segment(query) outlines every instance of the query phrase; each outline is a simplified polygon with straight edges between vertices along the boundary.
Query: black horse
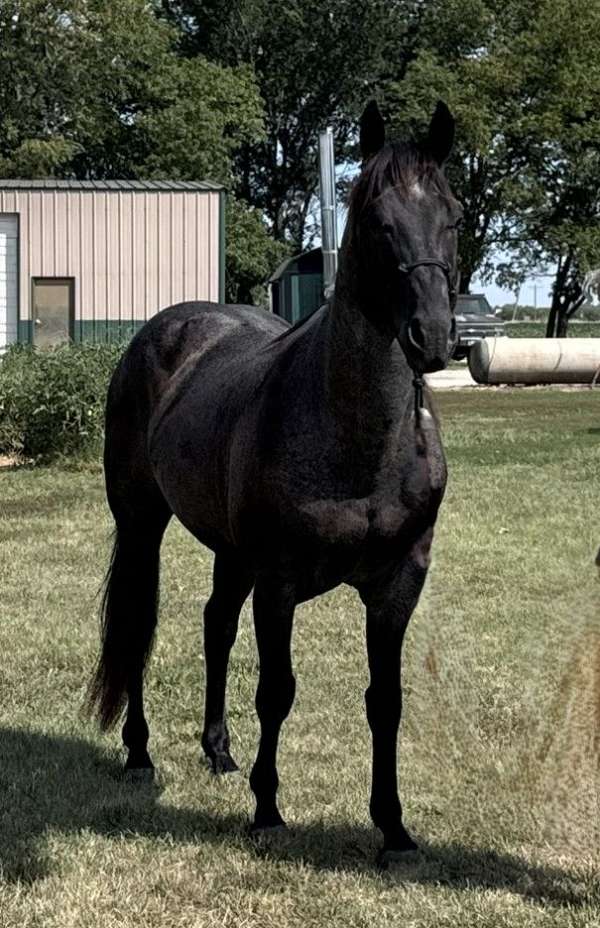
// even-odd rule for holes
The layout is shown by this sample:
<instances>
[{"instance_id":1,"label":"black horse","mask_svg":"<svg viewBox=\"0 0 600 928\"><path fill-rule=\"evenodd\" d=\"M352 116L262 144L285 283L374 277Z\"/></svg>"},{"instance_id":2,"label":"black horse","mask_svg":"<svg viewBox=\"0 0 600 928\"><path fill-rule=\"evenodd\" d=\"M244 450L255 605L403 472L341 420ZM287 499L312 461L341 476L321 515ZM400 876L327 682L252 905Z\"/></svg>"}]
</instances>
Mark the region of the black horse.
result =
<instances>
[{"instance_id":1,"label":"black horse","mask_svg":"<svg viewBox=\"0 0 600 928\"><path fill-rule=\"evenodd\" d=\"M152 771L143 706L143 674L156 626L160 543L172 513L215 554L213 590L205 608L206 700L202 746L217 773L234 770L225 718L226 673L241 607L252 589L260 670L256 702L262 732L250 783L256 798L255 831L284 825L277 806L276 752L281 725L291 709L295 688L290 652L294 606L346 582L357 589L365 605L370 679L365 702L373 743L371 815L384 837L384 859L416 847L403 825L397 786L397 736L401 713L400 659L403 636L425 580L434 525L447 478L439 434L421 374L445 367L452 349L458 224L461 212L441 171L452 145L455 124L447 108L439 103L423 143L385 143L384 125L377 106L371 102L361 118L360 139L364 163L353 193L332 302L295 327L257 308L194 302L179 304L156 315L136 335L115 372L108 395L105 456L107 495L117 527L104 601L102 651L90 696L106 729L127 709L123 733L129 771Z\"/></svg>"}]
</instances>

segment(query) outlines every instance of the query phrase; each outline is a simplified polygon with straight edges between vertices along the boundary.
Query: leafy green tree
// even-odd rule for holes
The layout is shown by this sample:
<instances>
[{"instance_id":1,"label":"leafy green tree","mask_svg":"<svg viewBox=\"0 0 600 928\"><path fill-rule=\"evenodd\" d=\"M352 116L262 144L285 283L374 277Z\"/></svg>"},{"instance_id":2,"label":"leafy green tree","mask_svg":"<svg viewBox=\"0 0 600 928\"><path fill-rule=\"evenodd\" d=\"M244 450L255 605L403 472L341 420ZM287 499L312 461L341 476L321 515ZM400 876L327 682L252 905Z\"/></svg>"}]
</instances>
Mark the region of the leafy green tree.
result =
<instances>
[{"instance_id":1,"label":"leafy green tree","mask_svg":"<svg viewBox=\"0 0 600 928\"><path fill-rule=\"evenodd\" d=\"M333 125L338 159L347 158L349 145L355 141L356 120L372 88L393 61L395 67L408 58L421 8L427 5L415 0L332 0L325 4L317 0L294 0L276 7L264 0L162 0L163 15L179 26L182 53L191 57L200 54L228 66L247 64L254 69L265 108L265 138L245 144L236 159L237 189L244 200L263 211L276 238L290 243L296 252L304 248L309 211L318 186L317 159L318 133L329 124Z\"/></svg>"},{"instance_id":2,"label":"leafy green tree","mask_svg":"<svg viewBox=\"0 0 600 928\"><path fill-rule=\"evenodd\" d=\"M465 220L461 235L462 290L467 293L476 272L486 280L498 273L501 283L513 285L533 270L552 264L556 269L548 334L564 334L566 323L580 302L582 271L598 260L598 154L600 142L600 77L597 39L600 27L600 0L592 0L584 5L574 0L535 0L527 5L511 0L450 0L430 4L422 20L418 51L401 77L386 80L380 89L389 115L399 131L422 129L437 97L444 98L457 118L457 145L448 170L454 189L465 206ZM509 260L497 265L499 252L509 253Z\"/></svg>"},{"instance_id":3,"label":"leafy green tree","mask_svg":"<svg viewBox=\"0 0 600 928\"><path fill-rule=\"evenodd\" d=\"M252 73L248 68L225 68L201 58L191 61L182 60L174 51L175 31L156 18L145 0L70 0L62 3L39 0L5 0L0 7L0 153L4 173L13 174L25 167L28 174L61 174L82 177L131 177L141 175L206 178L226 183L231 177L232 158L239 145L262 137L262 105Z\"/></svg>"},{"instance_id":4,"label":"leafy green tree","mask_svg":"<svg viewBox=\"0 0 600 928\"><path fill-rule=\"evenodd\" d=\"M460 238L461 290L468 293L475 272L488 276L493 272L495 250L505 246L510 234L511 205L519 172L526 157L522 151L513 151L509 139L517 119L521 116L523 100L522 65L518 61L516 71L509 47L526 27L530 15L521 3L510 0L502 4L489 0L446 0L430 4L423 18L418 39L418 51L400 78L393 77L382 84L383 107L397 134L422 134L437 99L444 99L455 116L457 128L455 149L447 170L454 190L465 207L465 216Z\"/></svg>"},{"instance_id":5,"label":"leafy green tree","mask_svg":"<svg viewBox=\"0 0 600 928\"><path fill-rule=\"evenodd\" d=\"M184 60L175 50L176 30L157 19L151 6L143 0L4 0L0 6L0 175L37 177L209 179L231 187L235 154L242 147L263 137L263 107L252 71L248 66L226 67L199 56ZM230 223L228 266L234 276L240 268L241 278L232 277L230 287L247 293L268 275L265 265L274 252L266 225L255 216L238 226ZM245 247L242 240L244 230L249 236L245 266L239 257Z\"/></svg>"},{"instance_id":6,"label":"leafy green tree","mask_svg":"<svg viewBox=\"0 0 600 928\"><path fill-rule=\"evenodd\" d=\"M79 67L74 51L74 32L64 21L62 7L55 3L38 0L5 0L0 5L0 172L5 176L44 176L56 174L76 153L78 146L69 129L72 105Z\"/></svg>"},{"instance_id":7,"label":"leafy green tree","mask_svg":"<svg viewBox=\"0 0 600 928\"><path fill-rule=\"evenodd\" d=\"M539 4L538 15L520 45L527 68L527 84L530 90L528 160L521 177L520 211L516 220L521 240L516 249L518 255L532 253L532 241L538 251L538 264L545 262L556 268L546 336L565 337L570 320L586 300L582 288L585 272L600 265L600 67L598 39L600 32L600 0L580 4L575 0L545 0Z\"/></svg>"},{"instance_id":8,"label":"leafy green tree","mask_svg":"<svg viewBox=\"0 0 600 928\"><path fill-rule=\"evenodd\" d=\"M284 243L278 242L269 234L261 213L240 199L230 198L228 202L227 215L226 296L226 302L268 306L268 298L265 284L278 265L290 254L290 248Z\"/></svg>"}]
</instances>

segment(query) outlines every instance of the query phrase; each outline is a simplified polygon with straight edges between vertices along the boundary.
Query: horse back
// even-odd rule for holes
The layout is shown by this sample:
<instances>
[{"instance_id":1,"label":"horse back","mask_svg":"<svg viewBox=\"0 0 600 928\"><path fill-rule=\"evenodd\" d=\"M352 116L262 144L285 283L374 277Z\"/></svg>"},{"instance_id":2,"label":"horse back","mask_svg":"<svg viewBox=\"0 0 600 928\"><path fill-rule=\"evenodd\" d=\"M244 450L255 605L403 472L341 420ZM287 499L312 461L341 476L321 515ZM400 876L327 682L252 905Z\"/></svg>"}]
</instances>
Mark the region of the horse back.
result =
<instances>
[{"instance_id":1,"label":"horse back","mask_svg":"<svg viewBox=\"0 0 600 928\"><path fill-rule=\"evenodd\" d=\"M148 451L150 423L160 409L174 382L181 379L181 375L215 353L222 359L235 357L253 347L259 347L275 338L288 328L288 324L280 318L255 307L199 302L185 302L165 309L150 319L132 339L115 370L109 387L106 409L105 452L104 458L107 492L113 512L132 493L156 492L154 475Z\"/></svg>"}]
</instances>

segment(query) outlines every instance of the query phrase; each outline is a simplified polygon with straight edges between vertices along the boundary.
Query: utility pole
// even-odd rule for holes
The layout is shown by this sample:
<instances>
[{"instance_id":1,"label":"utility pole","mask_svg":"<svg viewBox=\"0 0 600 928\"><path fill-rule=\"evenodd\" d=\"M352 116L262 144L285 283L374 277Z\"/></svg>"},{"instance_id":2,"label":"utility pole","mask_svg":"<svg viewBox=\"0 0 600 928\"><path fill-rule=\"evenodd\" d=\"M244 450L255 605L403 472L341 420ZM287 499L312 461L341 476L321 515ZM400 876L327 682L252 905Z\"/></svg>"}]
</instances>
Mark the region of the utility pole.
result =
<instances>
[{"instance_id":1,"label":"utility pole","mask_svg":"<svg viewBox=\"0 0 600 928\"><path fill-rule=\"evenodd\" d=\"M319 165L321 220L321 232L323 263L323 285L325 300L329 299L334 291L338 257L337 246L337 219L335 169L333 134L332 128L328 128L325 132L319 134Z\"/></svg>"}]
</instances>

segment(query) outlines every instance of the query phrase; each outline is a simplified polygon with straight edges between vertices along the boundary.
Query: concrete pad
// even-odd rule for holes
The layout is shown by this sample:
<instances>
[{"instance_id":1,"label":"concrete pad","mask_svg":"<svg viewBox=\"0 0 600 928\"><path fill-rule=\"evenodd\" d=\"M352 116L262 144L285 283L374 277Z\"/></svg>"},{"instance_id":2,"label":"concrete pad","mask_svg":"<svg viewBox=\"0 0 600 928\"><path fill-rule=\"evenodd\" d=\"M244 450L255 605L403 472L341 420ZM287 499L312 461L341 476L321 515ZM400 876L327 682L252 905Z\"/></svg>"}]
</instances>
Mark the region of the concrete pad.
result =
<instances>
[{"instance_id":1,"label":"concrete pad","mask_svg":"<svg viewBox=\"0 0 600 928\"><path fill-rule=\"evenodd\" d=\"M464 367L456 368L455 367L426 375L425 379L429 387L433 389L458 389L478 386L471 375L466 363Z\"/></svg>"}]
</instances>

